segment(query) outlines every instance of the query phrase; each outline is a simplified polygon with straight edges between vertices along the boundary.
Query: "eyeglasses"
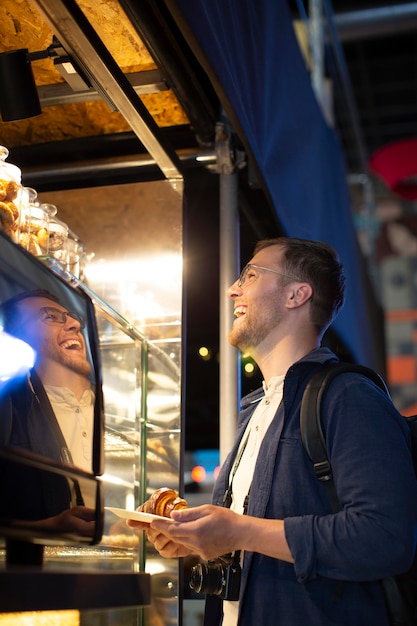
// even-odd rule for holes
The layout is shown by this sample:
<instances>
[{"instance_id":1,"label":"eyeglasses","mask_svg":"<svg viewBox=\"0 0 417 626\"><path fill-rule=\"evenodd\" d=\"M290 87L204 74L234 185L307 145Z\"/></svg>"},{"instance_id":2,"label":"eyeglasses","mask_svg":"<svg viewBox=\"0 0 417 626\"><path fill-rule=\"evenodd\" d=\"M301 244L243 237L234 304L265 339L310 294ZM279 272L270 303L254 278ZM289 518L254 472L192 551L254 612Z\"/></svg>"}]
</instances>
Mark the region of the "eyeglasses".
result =
<instances>
[{"instance_id":1,"label":"eyeglasses","mask_svg":"<svg viewBox=\"0 0 417 626\"><path fill-rule=\"evenodd\" d=\"M80 315L74 312L65 312L53 307L42 307L39 311L35 318L40 318L42 322L47 324L54 325L62 325L66 323L68 316L75 320L79 323L81 329L85 328L85 322L84 318Z\"/></svg>"},{"instance_id":2,"label":"eyeglasses","mask_svg":"<svg viewBox=\"0 0 417 626\"><path fill-rule=\"evenodd\" d=\"M238 279L238 287L242 287L246 281L250 269L253 268L259 269L270 272L301 282L301 279L291 275L281 272L277 270L249 263L243 269Z\"/></svg>"}]
</instances>

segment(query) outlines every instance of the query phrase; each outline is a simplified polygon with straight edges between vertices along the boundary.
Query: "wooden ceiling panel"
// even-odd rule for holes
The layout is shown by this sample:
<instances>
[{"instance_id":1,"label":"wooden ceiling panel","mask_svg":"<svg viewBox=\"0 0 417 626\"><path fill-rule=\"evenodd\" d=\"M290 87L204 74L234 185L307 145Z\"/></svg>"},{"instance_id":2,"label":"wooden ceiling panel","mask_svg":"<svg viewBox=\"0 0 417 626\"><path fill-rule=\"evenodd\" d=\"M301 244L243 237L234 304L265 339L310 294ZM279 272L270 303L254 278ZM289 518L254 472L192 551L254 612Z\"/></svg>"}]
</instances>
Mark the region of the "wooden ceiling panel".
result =
<instances>
[{"instance_id":1,"label":"wooden ceiling panel","mask_svg":"<svg viewBox=\"0 0 417 626\"><path fill-rule=\"evenodd\" d=\"M95 29L97 33L116 61L125 73L130 72L147 70L157 68L153 60L130 21L118 3L113 0L97 0L93 2L89 0L77 0L77 3Z\"/></svg>"},{"instance_id":2,"label":"wooden ceiling panel","mask_svg":"<svg viewBox=\"0 0 417 626\"><path fill-rule=\"evenodd\" d=\"M53 34L49 28L41 19L37 10L26 0L2 0L0 7L0 51L3 52L26 48L31 52L45 50L52 44ZM32 64L32 68L36 84L41 85L54 84L63 81L60 74L54 67L52 60L47 59L37 61Z\"/></svg>"},{"instance_id":3,"label":"wooden ceiling panel","mask_svg":"<svg viewBox=\"0 0 417 626\"><path fill-rule=\"evenodd\" d=\"M33 118L10 122L0 121L0 143L9 148L72 138L77 138L129 131L129 127L122 115L111 110L103 101L95 100L87 102L44 107L41 115ZM125 73L145 71L156 68L155 64L134 28L119 5L115 0L79 0L78 4L118 64ZM26 48L31 52L45 50L52 44L53 34L49 28L42 20L36 8L27 0L2 0L0 7L0 52ZM172 91L168 90L160 92L140 95L141 99L159 127L164 127L189 123L186 114ZM55 68L52 59L32 61L32 68L37 86L52 85L63 82L61 75Z\"/></svg>"},{"instance_id":4,"label":"wooden ceiling panel","mask_svg":"<svg viewBox=\"0 0 417 626\"><path fill-rule=\"evenodd\" d=\"M131 129L120 113L111 111L103 100L84 103L45 107L40 116L12 122L0 122L0 144L9 148L74 138L89 137L121 132L126 132ZM186 115L171 91L156 94L144 95L140 97L160 128L189 123Z\"/></svg>"}]
</instances>

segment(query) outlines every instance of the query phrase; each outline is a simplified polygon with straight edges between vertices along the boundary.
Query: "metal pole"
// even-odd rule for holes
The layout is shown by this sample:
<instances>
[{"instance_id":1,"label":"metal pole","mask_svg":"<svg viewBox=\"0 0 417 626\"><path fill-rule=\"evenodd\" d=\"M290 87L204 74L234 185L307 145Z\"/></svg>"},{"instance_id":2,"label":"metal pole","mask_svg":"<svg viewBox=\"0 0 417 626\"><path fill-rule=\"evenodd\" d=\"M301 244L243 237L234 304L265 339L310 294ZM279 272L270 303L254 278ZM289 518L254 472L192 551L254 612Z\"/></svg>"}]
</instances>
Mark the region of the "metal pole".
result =
<instances>
[{"instance_id":1,"label":"metal pole","mask_svg":"<svg viewBox=\"0 0 417 626\"><path fill-rule=\"evenodd\" d=\"M238 206L238 179L235 167L232 162L232 156L230 146L230 135L224 124L218 124L216 135L216 146L218 170L220 177L220 274L219 278L220 290L220 336L219 340L220 352L220 459L222 463L233 444L235 436L240 393L239 376L239 356L237 350L228 343L228 336L233 320L233 303L226 295L227 288L236 280L239 268L239 229Z\"/></svg>"},{"instance_id":2,"label":"metal pole","mask_svg":"<svg viewBox=\"0 0 417 626\"><path fill-rule=\"evenodd\" d=\"M229 344L227 339L233 319L233 303L226 295L227 288L235 281L238 274L238 222L237 199L237 173L220 174L220 344L220 461L223 462L234 441L236 429L239 395L239 355L236 349Z\"/></svg>"},{"instance_id":3,"label":"metal pole","mask_svg":"<svg viewBox=\"0 0 417 626\"><path fill-rule=\"evenodd\" d=\"M324 113L326 109L325 102L324 67L324 42L323 19L323 8L321 0L310 0L309 5L309 36L312 66L311 71L311 75L312 85L318 101Z\"/></svg>"},{"instance_id":4,"label":"metal pole","mask_svg":"<svg viewBox=\"0 0 417 626\"><path fill-rule=\"evenodd\" d=\"M346 102L353 134L356 142L360 167L363 172L368 172L368 159L367 152L362 132L358 110L357 109L349 74L345 58L333 17L331 2L328 0L323 0L325 12L326 12L329 35L332 44L335 60L346 99Z\"/></svg>"},{"instance_id":5,"label":"metal pole","mask_svg":"<svg viewBox=\"0 0 417 626\"><path fill-rule=\"evenodd\" d=\"M331 127L335 126L331 82L326 78L324 50L325 52L325 36L324 23L323 0L310 0L309 7L310 13L308 26L311 63L311 77L312 87L319 105L327 124Z\"/></svg>"}]
</instances>

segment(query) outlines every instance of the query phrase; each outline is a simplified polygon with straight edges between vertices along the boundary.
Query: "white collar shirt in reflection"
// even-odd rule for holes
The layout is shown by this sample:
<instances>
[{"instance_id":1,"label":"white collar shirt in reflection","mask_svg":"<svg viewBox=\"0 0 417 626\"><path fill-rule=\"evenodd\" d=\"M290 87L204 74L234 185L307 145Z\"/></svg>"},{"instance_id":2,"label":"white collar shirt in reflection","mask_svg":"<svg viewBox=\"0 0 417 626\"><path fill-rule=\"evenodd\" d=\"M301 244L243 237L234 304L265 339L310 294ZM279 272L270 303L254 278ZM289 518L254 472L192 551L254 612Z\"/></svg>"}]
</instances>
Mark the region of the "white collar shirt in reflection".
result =
<instances>
[{"instance_id":1,"label":"white collar shirt in reflection","mask_svg":"<svg viewBox=\"0 0 417 626\"><path fill-rule=\"evenodd\" d=\"M85 391L79 402L72 391L67 388L46 385L45 389L53 409L68 448L71 454L74 465L88 472L92 471L93 430L94 412L94 402L95 396L93 391L89 389Z\"/></svg>"},{"instance_id":2,"label":"white collar shirt in reflection","mask_svg":"<svg viewBox=\"0 0 417 626\"><path fill-rule=\"evenodd\" d=\"M277 411L283 396L283 387L285 375L272 377L267 385L263 382L265 394L255 410L242 437L241 448L247 442L234 476L232 486L232 503L230 508L236 512L243 513L244 500L249 491L261 444L266 433ZM239 601L223 601L223 619L222 626L237 626ZM229 480L231 480L234 469L234 465ZM236 458L239 458L240 450L239 450Z\"/></svg>"},{"instance_id":3,"label":"white collar shirt in reflection","mask_svg":"<svg viewBox=\"0 0 417 626\"><path fill-rule=\"evenodd\" d=\"M86 390L79 402L73 393L69 388L45 385L45 390L47 394L73 461L74 465L90 473L92 472L93 430L95 393L90 389ZM95 485L89 481L82 489L82 495L86 506L95 507ZM76 494L73 492L73 505L75 505Z\"/></svg>"}]
</instances>

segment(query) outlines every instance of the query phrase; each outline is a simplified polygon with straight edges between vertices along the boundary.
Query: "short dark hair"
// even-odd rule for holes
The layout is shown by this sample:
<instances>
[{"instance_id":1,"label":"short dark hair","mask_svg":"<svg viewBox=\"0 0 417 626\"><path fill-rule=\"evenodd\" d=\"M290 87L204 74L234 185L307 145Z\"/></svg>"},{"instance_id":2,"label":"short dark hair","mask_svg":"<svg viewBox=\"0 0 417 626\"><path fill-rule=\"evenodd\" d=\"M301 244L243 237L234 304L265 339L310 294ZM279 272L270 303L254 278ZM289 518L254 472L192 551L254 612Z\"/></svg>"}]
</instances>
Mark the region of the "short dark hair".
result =
<instances>
[{"instance_id":1,"label":"short dark hair","mask_svg":"<svg viewBox=\"0 0 417 626\"><path fill-rule=\"evenodd\" d=\"M35 290L27 291L19 293L1 304L0 309L0 318L4 331L10 334L15 334L16 329L19 319L19 304L23 301L30 298L39 297L46 298L56 303L61 304L59 298L50 292L44 289L37 289Z\"/></svg>"},{"instance_id":2,"label":"short dark hair","mask_svg":"<svg viewBox=\"0 0 417 626\"><path fill-rule=\"evenodd\" d=\"M258 241L254 251L254 255L264 248L271 246L280 246L283 251L283 271L300 279L310 284L313 289L311 304L311 321L320 333L324 332L336 316L344 303L346 278L344 274L343 267L334 248L327 243L297 238L279 237Z\"/></svg>"}]
</instances>

